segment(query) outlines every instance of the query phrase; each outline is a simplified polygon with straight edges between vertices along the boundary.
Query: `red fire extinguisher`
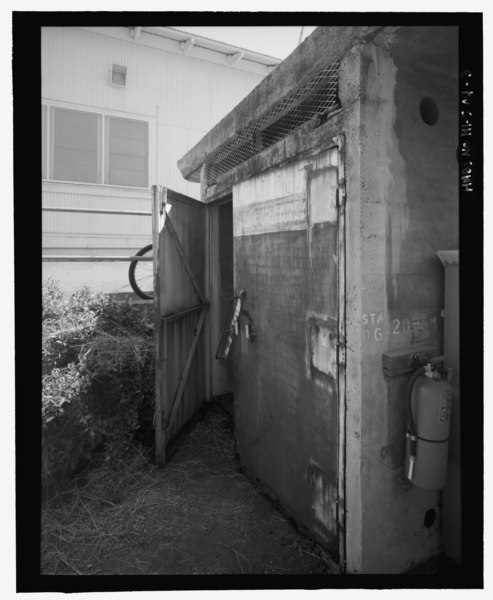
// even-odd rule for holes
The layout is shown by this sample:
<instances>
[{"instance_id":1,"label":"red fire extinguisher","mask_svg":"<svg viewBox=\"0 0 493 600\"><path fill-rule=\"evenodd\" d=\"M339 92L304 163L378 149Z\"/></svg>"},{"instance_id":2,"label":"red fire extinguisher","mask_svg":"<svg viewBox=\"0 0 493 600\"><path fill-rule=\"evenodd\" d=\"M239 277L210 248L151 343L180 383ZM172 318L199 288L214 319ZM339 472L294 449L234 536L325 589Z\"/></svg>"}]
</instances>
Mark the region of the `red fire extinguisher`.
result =
<instances>
[{"instance_id":1,"label":"red fire extinguisher","mask_svg":"<svg viewBox=\"0 0 493 600\"><path fill-rule=\"evenodd\" d=\"M439 490L445 486L446 478L449 433L450 429L450 418L452 395L452 385L441 377L440 371L428 363L426 367L417 369L410 377L407 390L407 416L406 455L406 477L415 485L421 488L432 490Z\"/></svg>"}]
</instances>

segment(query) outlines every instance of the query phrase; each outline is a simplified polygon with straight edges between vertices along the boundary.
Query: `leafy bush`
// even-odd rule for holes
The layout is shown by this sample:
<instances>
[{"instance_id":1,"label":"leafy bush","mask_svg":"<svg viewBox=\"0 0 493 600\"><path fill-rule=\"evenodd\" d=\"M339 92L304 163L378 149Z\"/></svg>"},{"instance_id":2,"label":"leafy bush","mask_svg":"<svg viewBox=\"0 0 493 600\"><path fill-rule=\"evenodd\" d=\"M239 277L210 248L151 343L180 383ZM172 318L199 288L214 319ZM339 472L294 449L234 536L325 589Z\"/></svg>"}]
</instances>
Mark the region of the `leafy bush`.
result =
<instances>
[{"instance_id":1,"label":"leafy bush","mask_svg":"<svg viewBox=\"0 0 493 600\"><path fill-rule=\"evenodd\" d=\"M45 493L78 471L96 456L105 461L120 459L136 443L152 444L153 397L154 393L153 356L153 329L146 315L134 304L113 302L104 294L91 292L86 288L65 298L54 281L48 280L43 289L43 326L42 363L43 383L42 414L43 468Z\"/></svg>"}]
</instances>

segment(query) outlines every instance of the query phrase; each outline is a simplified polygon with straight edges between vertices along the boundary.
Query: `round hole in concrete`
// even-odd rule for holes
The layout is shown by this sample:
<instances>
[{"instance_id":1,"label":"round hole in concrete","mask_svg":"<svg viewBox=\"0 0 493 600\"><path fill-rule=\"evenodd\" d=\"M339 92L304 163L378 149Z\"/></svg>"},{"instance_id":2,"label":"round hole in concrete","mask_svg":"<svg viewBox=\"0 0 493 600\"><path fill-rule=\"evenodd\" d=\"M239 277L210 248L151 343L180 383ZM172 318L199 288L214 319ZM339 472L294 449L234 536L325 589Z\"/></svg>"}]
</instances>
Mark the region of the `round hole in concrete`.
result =
<instances>
[{"instance_id":1,"label":"round hole in concrete","mask_svg":"<svg viewBox=\"0 0 493 600\"><path fill-rule=\"evenodd\" d=\"M420 103L420 113L421 117L426 124L430 126L435 125L438 120L439 115L439 111L438 106L434 99L430 97L424 97Z\"/></svg>"},{"instance_id":2,"label":"round hole in concrete","mask_svg":"<svg viewBox=\"0 0 493 600\"><path fill-rule=\"evenodd\" d=\"M430 509L426 511L423 523L425 527L429 528L434 524L436 517L436 512L434 509Z\"/></svg>"}]
</instances>

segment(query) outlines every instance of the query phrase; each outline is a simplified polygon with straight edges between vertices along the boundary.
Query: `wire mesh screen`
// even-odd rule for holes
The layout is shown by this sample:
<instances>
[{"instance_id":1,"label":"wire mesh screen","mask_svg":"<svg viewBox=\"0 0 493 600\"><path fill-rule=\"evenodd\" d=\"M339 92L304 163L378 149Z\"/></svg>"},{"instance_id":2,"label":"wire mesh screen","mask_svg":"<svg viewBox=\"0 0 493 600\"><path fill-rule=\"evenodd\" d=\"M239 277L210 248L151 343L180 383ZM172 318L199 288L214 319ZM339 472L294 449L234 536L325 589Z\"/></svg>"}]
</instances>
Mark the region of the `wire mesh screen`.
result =
<instances>
[{"instance_id":1,"label":"wire mesh screen","mask_svg":"<svg viewBox=\"0 0 493 600\"><path fill-rule=\"evenodd\" d=\"M225 144L210 156L206 164L206 179L208 184L214 183L225 174L251 157L279 141L300 126L315 117L323 118L341 106L338 97L338 79L339 63L333 63L322 69L304 85L289 96L280 101L269 110L258 120L250 123L236 134L234 138Z\"/></svg>"}]
</instances>

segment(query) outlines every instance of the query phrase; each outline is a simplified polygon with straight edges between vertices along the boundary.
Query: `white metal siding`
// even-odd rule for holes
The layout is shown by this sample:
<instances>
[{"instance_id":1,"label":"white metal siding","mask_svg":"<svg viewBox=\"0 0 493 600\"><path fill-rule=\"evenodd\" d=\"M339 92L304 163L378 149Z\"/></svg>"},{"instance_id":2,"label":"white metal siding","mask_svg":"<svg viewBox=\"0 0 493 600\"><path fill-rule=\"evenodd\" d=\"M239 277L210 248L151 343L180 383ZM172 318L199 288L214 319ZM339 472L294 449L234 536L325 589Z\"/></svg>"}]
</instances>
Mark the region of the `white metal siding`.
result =
<instances>
[{"instance_id":1,"label":"white metal siding","mask_svg":"<svg viewBox=\"0 0 493 600\"><path fill-rule=\"evenodd\" d=\"M162 185L197 199L201 196L199 185L185 181L177 167L177 161L208 131L263 79L266 73L255 73L155 47L162 42L158 38L150 39L153 47L135 41L121 28L114 28L111 38L106 28L88 30L74 27L44 27L42 31L42 103L69 108L96 111L128 118L143 118L149 121L149 184ZM115 248L136 249L150 242L152 222L148 217L99 215L44 212L43 217L43 246L46 253L82 253ZM50 206L151 210L150 190L52 182L43 182L43 205ZM127 85L123 89L109 84L109 73L114 63L127 66ZM57 266L58 271L72 268L71 263Z\"/></svg>"},{"instance_id":2,"label":"white metal siding","mask_svg":"<svg viewBox=\"0 0 493 600\"><path fill-rule=\"evenodd\" d=\"M71 27L61 28L53 27L42 30L42 96L45 101L55 100L64 103L119 112L129 116L145 116L158 120L159 127L164 126L168 138L159 143L168 146L168 157L175 162L190 148L189 139L198 140L261 81L262 75L141 45L129 38L125 41ZM186 182L177 169L173 171L159 155L156 174L151 171L151 183L164 185L183 193L199 198L198 186ZM124 89L109 84L109 73L113 63L127 66L127 84ZM185 151L179 152L173 149L178 146Z\"/></svg>"},{"instance_id":3,"label":"white metal siding","mask_svg":"<svg viewBox=\"0 0 493 600\"><path fill-rule=\"evenodd\" d=\"M98 215L82 213L63 213L43 211L42 227L44 248L94 248L114 247L138 249L151 241L151 218L146 216L110 215L104 214ZM136 210L151 211L151 195L149 191L111 190L105 189L106 194L98 193L99 186L72 186L68 184L45 184L43 191L44 206L54 207L83 208L104 208L124 210Z\"/></svg>"}]
</instances>

